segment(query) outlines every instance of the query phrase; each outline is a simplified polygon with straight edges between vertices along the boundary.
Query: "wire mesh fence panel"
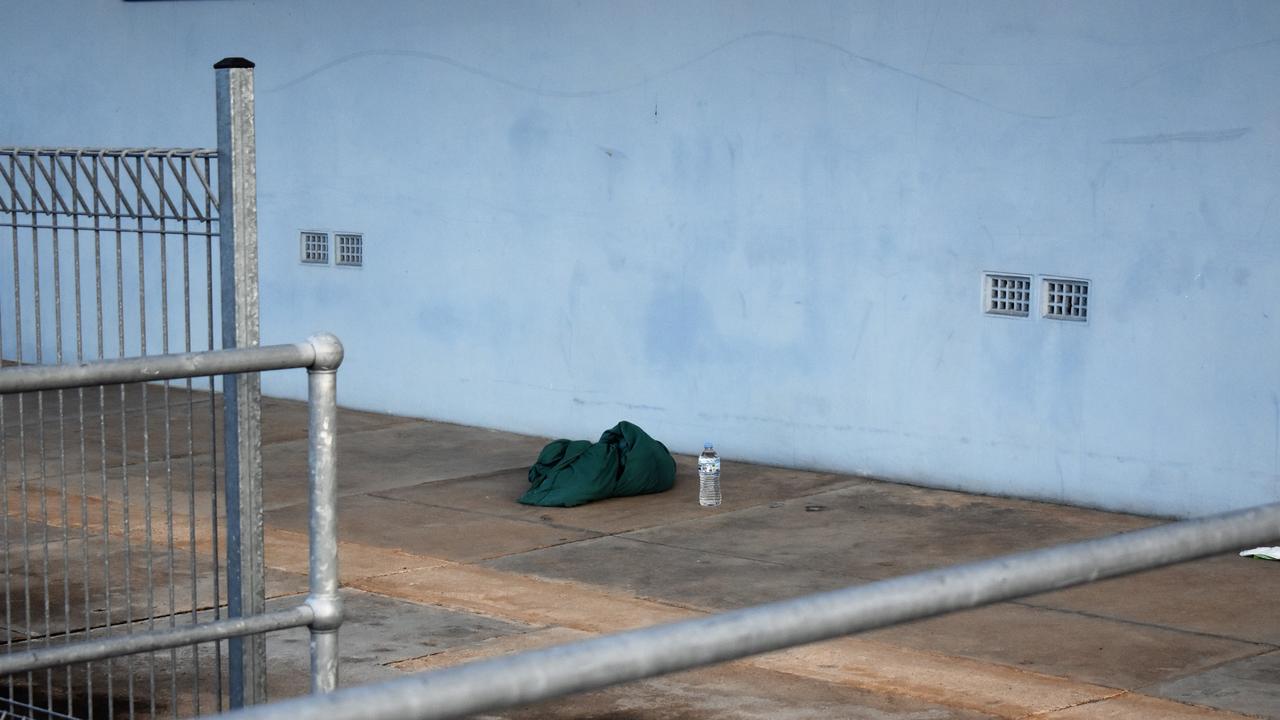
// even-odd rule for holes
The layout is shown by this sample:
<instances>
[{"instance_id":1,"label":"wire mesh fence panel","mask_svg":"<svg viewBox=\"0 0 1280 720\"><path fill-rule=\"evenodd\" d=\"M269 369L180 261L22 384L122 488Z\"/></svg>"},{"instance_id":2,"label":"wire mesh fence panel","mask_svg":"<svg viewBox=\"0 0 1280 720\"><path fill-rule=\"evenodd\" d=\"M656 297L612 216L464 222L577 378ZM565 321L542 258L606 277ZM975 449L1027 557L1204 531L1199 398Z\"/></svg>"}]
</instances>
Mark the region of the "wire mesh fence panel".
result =
<instances>
[{"instance_id":1,"label":"wire mesh fence panel","mask_svg":"<svg viewBox=\"0 0 1280 720\"><path fill-rule=\"evenodd\" d=\"M0 469L5 484L0 503L3 543L3 641L10 652L190 624L223 614L228 592L225 574L225 499L219 485L221 389L215 378L0 395ZM11 148L0 150L0 353L5 364L76 364L98 360L213 349L220 347L217 151ZM192 715L223 709L226 690L225 642L0 677L0 710L29 717L136 717Z\"/></svg>"}]
</instances>

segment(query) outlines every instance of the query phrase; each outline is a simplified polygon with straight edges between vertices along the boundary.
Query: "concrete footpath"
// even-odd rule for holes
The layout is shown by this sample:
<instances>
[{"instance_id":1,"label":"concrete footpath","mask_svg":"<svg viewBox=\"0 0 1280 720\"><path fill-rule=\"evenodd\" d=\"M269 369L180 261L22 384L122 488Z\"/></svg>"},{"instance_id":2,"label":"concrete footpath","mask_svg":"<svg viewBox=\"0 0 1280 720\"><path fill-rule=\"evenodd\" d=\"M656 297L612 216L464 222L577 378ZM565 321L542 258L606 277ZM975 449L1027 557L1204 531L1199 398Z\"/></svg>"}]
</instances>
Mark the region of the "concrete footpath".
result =
<instances>
[{"instance_id":1,"label":"concrete footpath","mask_svg":"<svg viewBox=\"0 0 1280 720\"><path fill-rule=\"evenodd\" d=\"M572 509L526 507L514 501L527 486L526 471L547 439L346 410L339 416L340 560L348 618L340 634L343 686L359 685L479 659L1009 553L1141 528L1158 522L1149 518L896 485L853 476L765 467L724 461L724 505L710 510L697 505L694 458L679 456L677 487L664 494L610 500ZM604 720L872 718L902 720L990 718L1280 718L1280 563L1224 556L514 710L489 717ZM51 627L97 627L113 618L162 616L175 601L162 590L166 571L174 580L201 607L212 606L218 538L207 536L211 504L221 501L193 479L217 476L207 449L215 439L208 395L173 396L171 409L145 411L165 396L131 391L105 396L109 416L132 430L150 427L150 445L98 421L81 424L79 401L92 418L96 394L49 400L67 419L12 418L5 445L8 477L27 480L8 489L8 539L61 537L38 563L22 552L9 558L6 612L15 619L54 615ZM294 605L307 588L306 406L265 399L263 413L267 588L274 607ZM144 715L183 716L216 708L205 685L163 675L188 664L161 654L158 665L130 664ZM275 700L307 692L307 634L297 629L270 635L269 693ZM103 596L99 571L81 550L110 547L110 568L133 567L128 582ZM123 683L98 683L92 702L120 705ZM11 624L9 637L21 641L30 629ZM155 461L163 447L183 461ZM101 479L83 473L106 462Z\"/></svg>"},{"instance_id":2,"label":"concrete footpath","mask_svg":"<svg viewBox=\"0 0 1280 720\"><path fill-rule=\"evenodd\" d=\"M678 456L679 483L665 494L605 501L573 509L525 507L514 502L545 439L344 410L339 424L341 564L349 617L342 631L342 685L357 685L486 657L1019 551L1141 528L1159 521L1141 517L890 484L853 476L780 469L724 461L724 505L711 510L697 506L694 459ZM503 718L1207 718L1280 717L1280 564L1225 555L1174 567L501 713ZM285 439L265 444L267 563L282 576L300 576L306 568L305 442ZM304 692L305 637L299 633L272 637L272 694L277 698ZM272 400L264 410L264 426L296 420L298 407Z\"/></svg>"}]
</instances>

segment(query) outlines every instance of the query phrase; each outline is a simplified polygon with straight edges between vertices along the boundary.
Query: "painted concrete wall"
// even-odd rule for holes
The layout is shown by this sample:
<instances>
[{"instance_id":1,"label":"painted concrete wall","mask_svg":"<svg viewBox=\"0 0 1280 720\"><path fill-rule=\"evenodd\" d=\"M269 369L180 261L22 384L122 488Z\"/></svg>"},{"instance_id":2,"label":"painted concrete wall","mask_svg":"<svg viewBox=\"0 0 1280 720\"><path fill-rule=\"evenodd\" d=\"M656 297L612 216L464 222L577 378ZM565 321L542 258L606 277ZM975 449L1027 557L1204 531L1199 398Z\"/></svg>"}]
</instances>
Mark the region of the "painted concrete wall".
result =
<instances>
[{"instance_id":1,"label":"painted concrete wall","mask_svg":"<svg viewBox=\"0 0 1280 720\"><path fill-rule=\"evenodd\" d=\"M337 332L349 347L340 396L352 406L555 436L591 437L621 418L633 420L680 452L711 438L728 458L865 473L910 482L1182 516L1280 499L1280 332L1276 323L1280 211L1280 5L1270 2L460 2L144 2L54 0L0 9L0 144L209 146L214 142L212 62L237 54L257 61L264 342L289 341L321 328ZM984 317L978 295L984 270L1085 277L1093 282L1088 324ZM300 266L299 229L362 230L368 258L362 270ZM267 392L300 396L301 380L268 378Z\"/></svg>"}]
</instances>

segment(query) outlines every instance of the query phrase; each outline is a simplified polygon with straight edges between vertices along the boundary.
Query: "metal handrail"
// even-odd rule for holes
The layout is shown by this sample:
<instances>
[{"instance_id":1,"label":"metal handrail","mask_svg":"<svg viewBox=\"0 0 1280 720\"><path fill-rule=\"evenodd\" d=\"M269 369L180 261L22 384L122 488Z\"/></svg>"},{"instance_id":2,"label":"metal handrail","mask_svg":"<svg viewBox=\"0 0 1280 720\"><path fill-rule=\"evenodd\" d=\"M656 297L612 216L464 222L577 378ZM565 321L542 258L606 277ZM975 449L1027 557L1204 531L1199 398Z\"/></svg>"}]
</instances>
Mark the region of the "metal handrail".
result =
<instances>
[{"instance_id":1,"label":"metal handrail","mask_svg":"<svg viewBox=\"0 0 1280 720\"><path fill-rule=\"evenodd\" d=\"M309 626L316 616L309 605L303 605L253 616L230 618L194 625L82 641L67 645L13 651L0 656L0 676L110 658L177 648L203 643L297 627Z\"/></svg>"},{"instance_id":2,"label":"metal handrail","mask_svg":"<svg viewBox=\"0 0 1280 720\"><path fill-rule=\"evenodd\" d=\"M338 591L336 507L336 371L343 358L343 347L335 335L319 333L303 343L127 358L74 365L19 366L0 369L0 394L155 381L300 368L308 369L309 443L308 465L310 526L309 595L298 607L251 616L225 619L186 627L140 632L55 647L24 649L0 657L0 675L251 635L284 628L308 626L311 631L312 692L329 692L336 687L338 666L337 631L342 622L342 606Z\"/></svg>"},{"instance_id":3,"label":"metal handrail","mask_svg":"<svg viewBox=\"0 0 1280 720\"><path fill-rule=\"evenodd\" d=\"M295 720L300 717L322 717L328 720L441 720L520 705L882 627L1177 563L1280 538L1280 502L1096 539L958 565L849 588L482 661L332 693L253 707L228 714L228 720Z\"/></svg>"},{"instance_id":4,"label":"metal handrail","mask_svg":"<svg viewBox=\"0 0 1280 720\"><path fill-rule=\"evenodd\" d=\"M338 343L332 335L321 335L303 343L160 355L134 357L77 364L14 366L0 369L0 394L76 388L100 385L146 382L295 368L311 368L326 350L317 348L317 343L326 349L329 342ZM341 344L337 345L340 360Z\"/></svg>"}]
</instances>

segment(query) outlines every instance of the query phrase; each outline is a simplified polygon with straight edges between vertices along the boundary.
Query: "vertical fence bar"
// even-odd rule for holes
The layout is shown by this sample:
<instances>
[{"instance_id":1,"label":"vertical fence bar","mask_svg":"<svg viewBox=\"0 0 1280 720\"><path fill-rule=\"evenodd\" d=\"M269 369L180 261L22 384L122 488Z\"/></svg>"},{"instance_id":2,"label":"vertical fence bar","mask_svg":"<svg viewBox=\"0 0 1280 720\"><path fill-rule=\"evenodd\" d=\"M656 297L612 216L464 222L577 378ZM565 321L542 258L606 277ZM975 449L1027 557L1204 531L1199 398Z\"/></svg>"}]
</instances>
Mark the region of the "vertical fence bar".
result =
<instances>
[{"instance_id":1,"label":"vertical fence bar","mask_svg":"<svg viewBox=\"0 0 1280 720\"><path fill-rule=\"evenodd\" d=\"M194 428L194 390L192 380L188 377L185 381L186 403L186 448L188 483L188 533L190 580L190 617L192 626L198 623L198 562L196 532L197 521ZM192 323L190 235L189 215L192 209L184 194L182 220L183 335L183 351L192 352ZM194 704L193 716L200 716L200 646L195 644L192 648L192 696ZM185 188L188 184L188 168L193 159L183 157L181 182ZM211 405L213 401L211 393L209 400Z\"/></svg>"},{"instance_id":2,"label":"vertical fence bar","mask_svg":"<svg viewBox=\"0 0 1280 720\"><path fill-rule=\"evenodd\" d=\"M27 441L25 429L26 417L24 397L20 393L17 397L17 410L19 478L19 496L22 544L22 565L23 579L22 584L23 632L28 639L34 636L31 613L31 577L30 568L29 501L27 489L27 462L26 453ZM14 323L16 364L21 365L24 361L24 347L22 299L22 290L19 237L15 224L12 249L13 265ZM29 697L35 686L34 674L29 671L26 675L26 691ZM16 155L10 160L11 170L20 170L22 165L15 163ZM37 221L32 207L31 224L35 225ZM15 201L18 194L15 189Z\"/></svg>"},{"instance_id":3,"label":"vertical fence bar","mask_svg":"<svg viewBox=\"0 0 1280 720\"><path fill-rule=\"evenodd\" d=\"M84 388L77 388L77 410L80 465L80 514L83 569L82 579L83 587L84 639L91 639L93 627L91 612L93 607L90 593L92 570L90 561L89 518L89 494L85 412L84 405L86 396ZM80 221L82 214L90 211L81 194L82 213L73 214L74 259L74 283L76 363L83 363L85 359L84 347L81 228ZM94 710L93 703L87 700L93 697L93 663L85 663L84 670L86 708L86 720L93 720ZM83 151L77 151L71 164L70 181L72 188L76 189L83 156ZM90 182L93 178L85 176L85 182ZM96 216L93 221L96 228Z\"/></svg>"},{"instance_id":4,"label":"vertical fence bar","mask_svg":"<svg viewBox=\"0 0 1280 720\"><path fill-rule=\"evenodd\" d=\"M253 63L242 58L227 58L215 64L218 123L219 216L221 241L222 338L224 348L256 346L259 336ZM233 617L258 614L265 611L260 449L260 380L256 372L224 377L224 467L227 495L228 591L229 613ZM266 701L265 662L265 639L259 635L229 641L231 707Z\"/></svg>"},{"instance_id":5,"label":"vertical fence bar","mask_svg":"<svg viewBox=\"0 0 1280 720\"><path fill-rule=\"evenodd\" d=\"M14 636L16 632L14 624L12 590L13 561L11 556L9 486L7 449L9 434L4 428L5 407L3 396L0 396L0 476L3 480L3 491L0 495L0 532L3 536L4 572L3 582L4 590L5 644L7 653L13 652ZM13 242L16 248L18 234L17 229L18 201L16 187L16 183L13 179L15 153L8 156L9 171L6 176L12 194L9 200L8 211ZM4 699L10 701L14 700L14 679L12 675L5 678L6 692ZM0 316L0 363L3 362L4 337L3 332L3 320Z\"/></svg>"},{"instance_id":6,"label":"vertical fence bar","mask_svg":"<svg viewBox=\"0 0 1280 720\"><path fill-rule=\"evenodd\" d=\"M112 581L110 551L111 524L110 519L106 411L106 388L98 385L98 417L102 531L104 636L110 637L112 630ZM95 189L94 206L94 242L96 330L97 360L103 360L106 356L106 337L105 332L106 312L104 308L102 232L110 232L110 227L103 222L104 215L110 210L110 205L98 190L101 186L101 176L106 174L104 152L98 152L95 157L92 182ZM116 663L109 659L104 664L105 689L108 697L114 697L114 674ZM114 720L114 703L107 703L107 720Z\"/></svg>"},{"instance_id":7,"label":"vertical fence bar","mask_svg":"<svg viewBox=\"0 0 1280 720\"><path fill-rule=\"evenodd\" d=\"M163 422L165 477L164 496L165 502L167 565L168 615L168 628L176 628L176 617L175 542L172 425L170 405L170 381L163 382ZM169 238L163 211L159 223L159 251L160 265L162 354L170 353L168 264L167 247ZM172 718L177 718L178 682L178 669L177 650L172 648L169 653L170 667L170 683L169 694ZM159 162L157 184L164 193L165 162ZM194 525L196 518L190 517L189 522ZM171 152L164 157L171 160Z\"/></svg>"},{"instance_id":8,"label":"vertical fence bar","mask_svg":"<svg viewBox=\"0 0 1280 720\"><path fill-rule=\"evenodd\" d=\"M59 488L60 510L59 523L62 527L62 575L63 611L62 615L64 644L72 644L71 598L70 533L67 466L66 457L65 399L63 390L57 390L56 394L57 402L57 427L59 458L58 471L60 478ZM64 362L62 307L62 253L60 246L58 213L51 214L52 236L52 263L54 300L55 362L60 365ZM74 716L74 688L72 668L68 665L65 669L66 691L65 705L67 714ZM51 186L51 195L58 196L58 154L52 154L48 156L50 171L46 176ZM73 203L68 210L64 201L64 209L74 217L75 186L69 183L67 193Z\"/></svg>"},{"instance_id":9,"label":"vertical fence bar","mask_svg":"<svg viewBox=\"0 0 1280 720\"><path fill-rule=\"evenodd\" d=\"M123 556L122 564L123 574L124 634L133 633L133 619L134 603L132 589L132 533L129 485L130 481L128 451L127 387L122 384L118 386L119 393L121 494L121 517ZM127 159L116 153L112 158L111 178L115 190L114 199L114 211L116 306L118 357L123 358L128 355L126 340L126 326L124 252L124 229L121 208L127 205L122 186L123 168L127 167ZM127 655L124 662L128 717L132 719L135 715L135 658ZM140 207L136 219L140 223Z\"/></svg>"},{"instance_id":10,"label":"vertical fence bar","mask_svg":"<svg viewBox=\"0 0 1280 720\"><path fill-rule=\"evenodd\" d=\"M343 349L335 336L325 334L310 338L316 350L316 360L308 372L309 396L309 451L308 464L310 491L309 533L310 537L310 592L307 602L314 611L310 643L311 671L311 689L314 694L336 690L338 678L338 630L342 620L342 604L339 595L336 507L336 370L342 359Z\"/></svg>"},{"instance_id":11,"label":"vertical fence bar","mask_svg":"<svg viewBox=\"0 0 1280 720\"><path fill-rule=\"evenodd\" d=\"M1 433L0 452L0 476L4 482L3 492L0 496L0 512L4 513L0 521L3 538L4 565L5 571L3 578L6 632L5 642L6 652L12 652L15 631L13 620L11 575L13 570L11 554L9 518L9 485L7 447L9 437L7 431ZM18 202L14 172L14 160L16 153L8 155L8 172L4 173L4 168L0 166L0 174L3 174L12 194L7 205L8 217L13 241L16 247L17 239L17 224ZM5 679L6 691L5 700L12 700L14 696L14 678L10 676ZM4 337L2 332L3 322L0 318L0 362L3 362ZM2 395L0 398L0 429L3 428L5 408Z\"/></svg>"},{"instance_id":12,"label":"vertical fence bar","mask_svg":"<svg viewBox=\"0 0 1280 720\"><path fill-rule=\"evenodd\" d=\"M7 443L4 421L4 397L0 395L0 433L4 441L0 442L0 476L4 481L3 492L0 492L0 534L3 543L4 573L3 579L4 597L5 643L6 653L13 653L14 634L16 630L13 623L11 584L12 567L9 520L10 509L9 502ZM2 700L10 701L14 699L14 677L10 675L5 678L6 692ZM4 335L0 334L0 348L2 346ZM0 328L4 324L0 320Z\"/></svg>"},{"instance_id":13,"label":"vertical fence bar","mask_svg":"<svg viewBox=\"0 0 1280 720\"><path fill-rule=\"evenodd\" d=\"M210 468L211 545L210 554L213 576L212 585L214 620L222 619L222 594L218 476L218 447L215 396L215 377L209 376L207 380L209 394ZM206 349L215 350L214 309L213 240L211 223L213 200L210 194L205 195L205 291ZM214 642L214 690L216 710L220 713L224 710L223 699L224 676L222 668L223 642ZM204 178L210 178L210 159L206 157L204 161Z\"/></svg>"},{"instance_id":14,"label":"vertical fence bar","mask_svg":"<svg viewBox=\"0 0 1280 720\"><path fill-rule=\"evenodd\" d=\"M32 266L33 324L35 339L35 359L37 364L45 364L44 311L42 307L40 220L42 216L48 219L51 229L56 226L56 206L54 196L54 188L50 187L49 200L45 201L38 188L38 155L34 153L29 156L30 162L29 180L32 194ZM42 637L43 646L48 647L52 640L50 576L50 521L48 505L49 499L49 472L46 441L45 391L36 394L38 423L37 430L37 452L40 484L38 494L42 532L41 543L44 627ZM45 704L48 711L54 710L54 673L51 667L45 671ZM37 208L45 208L40 216L34 212Z\"/></svg>"},{"instance_id":15,"label":"vertical fence bar","mask_svg":"<svg viewBox=\"0 0 1280 720\"><path fill-rule=\"evenodd\" d=\"M146 584L147 632L155 629L155 590L153 528L153 511L151 497L149 417L148 412L148 383L140 383L138 387L141 405L141 416L137 423L141 433L141 451L143 535L142 551ZM135 168L132 179L136 183L138 216L136 223L139 337L139 355L148 355L147 319L148 307L146 296L147 283L146 266L145 237L147 225L142 208L151 205L143 186L143 173L144 155L135 155L133 159ZM144 659L147 672L147 699L151 718L156 714L156 678L154 653L149 653ZM153 219L158 213L153 209Z\"/></svg>"}]
</instances>

